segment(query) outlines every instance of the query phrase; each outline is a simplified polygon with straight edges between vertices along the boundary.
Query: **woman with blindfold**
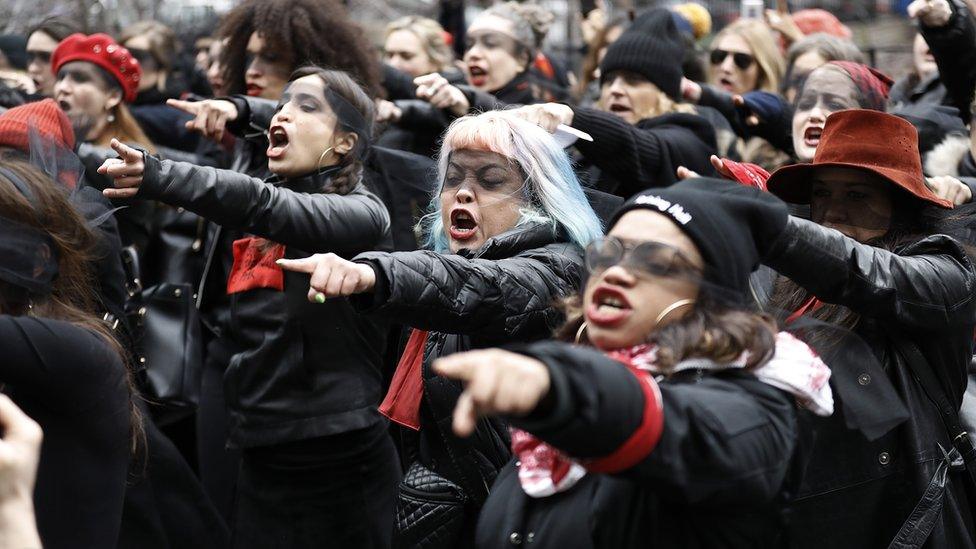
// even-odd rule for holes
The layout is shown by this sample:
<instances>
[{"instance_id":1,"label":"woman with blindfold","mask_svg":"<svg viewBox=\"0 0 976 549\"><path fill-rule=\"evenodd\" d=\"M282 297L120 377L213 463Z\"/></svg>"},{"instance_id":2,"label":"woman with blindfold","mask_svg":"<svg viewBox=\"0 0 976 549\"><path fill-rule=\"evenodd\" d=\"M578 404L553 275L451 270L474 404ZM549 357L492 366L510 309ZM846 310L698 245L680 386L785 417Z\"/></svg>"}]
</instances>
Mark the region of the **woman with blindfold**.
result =
<instances>
[{"instance_id":1,"label":"woman with blindfold","mask_svg":"<svg viewBox=\"0 0 976 549\"><path fill-rule=\"evenodd\" d=\"M748 275L788 221L785 204L766 193L728 182L700 179L637 194L615 214L607 237L591 243L586 250L587 281L581 292L567 301L567 322L556 335L577 345L549 341L517 347L514 352L493 349L457 354L436 361L434 371L465 384L453 414L453 430L461 437L470 436L478 418L500 416L511 422L513 459L501 470L479 520L475 547L498 548L524 544L535 547L703 547L774 547L783 540L778 500L788 492L790 473L798 470L798 406L828 416L834 410L827 366L804 344L786 333L777 333L772 321L745 306Z\"/></svg>"},{"instance_id":2,"label":"woman with blindfold","mask_svg":"<svg viewBox=\"0 0 976 549\"><path fill-rule=\"evenodd\" d=\"M0 373L5 392L43 427L45 436L34 494L38 529L45 548L114 547L118 541L130 461L144 451L142 423L122 349L109 325L96 315L95 281L90 270L98 241L67 196L62 186L7 149L0 158L0 283L0 346L3 350Z\"/></svg>"},{"instance_id":3,"label":"woman with blindfold","mask_svg":"<svg viewBox=\"0 0 976 549\"><path fill-rule=\"evenodd\" d=\"M434 358L466 349L545 338L561 319L553 302L578 287L583 276L582 247L602 234L600 225L572 171L567 155L543 130L501 111L456 120L446 133L438 162L440 189L432 200L432 212L424 225L433 251L361 254L350 261L331 254L284 262L284 268L311 274L309 300L323 303L336 296L356 295L351 301L360 312L391 320L413 328L380 411L404 428L403 458L410 465L399 491L395 540L400 547L416 547L440 529L440 512L414 514L420 506L433 506L456 518L455 528L441 534L456 547L470 547L477 513L498 470L508 460L508 434L503 423L485 421L478 425L478 434L470 444L455 438L445 426L461 388L429 370ZM435 478L458 489L446 500L432 488Z\"/></svg>"},{"instance_id":4,"label":"woman with blindfold","mask_svg":"<svg viewBox=\"0 0 976 549\"><path fill-rule=\"evenodd\" d=\"M346 73L310 67L296 71L285 89L269 129L268 167L274 176L264 181L234 172L157 159L114 141L113 146L122 158L106 162L99 171L115 179L117 188L105 190L106 195L153 199L191 211L244 235L233 243L232 263L223 274L230 303L230 321L223 329L237 351L231 358L224 380L231 422L229 445L243 449L233 533L235 547L321 547L388 547L394 488L399 475L394 448L377 409L381 396L385 323L357 315L346 298L316 304L305 301L307 285L303 275L283 272L275 261L329 251L345 258L389 243L389 217L383 204L362 185L362 158L372 122L372 101Z\"/></svg>"},{"instance_id":5,"label":"woman with blindfold","mask_svg":"<svg viewBox=\"0 0 976 549\"><path fill-rule=\"evenodd\" d=\"M755 294L772 309L789 313L788 321L810 318L852 331L866 341L885 368L869 374L860 361L844 360L830 366L855 380L855 393L841 395L848 399L865 400L878 386L892 386L900 401L872 408L879 417L905 414L869 439L838 418L818 420L811 424L816 436L806 474L790 508L790 527L796 547L846 546L973 547L976 542L973 493L976 452L970 439L956 430L958 413L967 381L976 311L973 293L976 270L963 245L948 234L972 238L972 207L952 212L952 203L934 194L926 185L920 163L916 130L906 120L874 110L850 109L828 116L813 162L780 168L768 181L769 191L792 203L810 204L811 221L792 217L779 240L763 262L781 275L769 286L754 284ZM823 532L814 539L808 533L814 527Z\"/></svg>"}]
</instances>

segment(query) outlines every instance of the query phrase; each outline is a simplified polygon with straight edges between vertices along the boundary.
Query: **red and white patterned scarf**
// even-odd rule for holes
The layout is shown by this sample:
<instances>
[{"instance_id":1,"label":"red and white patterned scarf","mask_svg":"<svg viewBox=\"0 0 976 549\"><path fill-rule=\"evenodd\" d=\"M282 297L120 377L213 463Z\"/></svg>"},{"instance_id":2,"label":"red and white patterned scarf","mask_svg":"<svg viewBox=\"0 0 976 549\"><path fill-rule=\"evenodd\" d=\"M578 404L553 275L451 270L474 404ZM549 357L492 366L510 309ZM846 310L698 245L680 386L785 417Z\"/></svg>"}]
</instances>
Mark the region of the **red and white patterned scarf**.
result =
<instances>
[{"instance_id":1,"label":"red and white patterned scarf","mask_svg":"<svg viewBox=\"0 0 976 549\"><path fill-rule=\"evenodd\" d=\"M829 384L830 370L808 345L786 332L780 332L777 336L774 356L764 364L751 372L762 381L794 395L798 403L820 416L829 416L833 411L833 399ZM512 427L512 449L518 460L518 473L521 486L528 496L540 498L568 490L588 473L584 462L575 460L527 432ZM660 373L656 366L656 346L643 344L634 347L607 352L607 356L650 375L656 375ZM716 365L721 369L744 368L749 357L744 354L732 364ZM703 363L695 363L694 368L700 368Z\"/></svg>"}]
</instances>

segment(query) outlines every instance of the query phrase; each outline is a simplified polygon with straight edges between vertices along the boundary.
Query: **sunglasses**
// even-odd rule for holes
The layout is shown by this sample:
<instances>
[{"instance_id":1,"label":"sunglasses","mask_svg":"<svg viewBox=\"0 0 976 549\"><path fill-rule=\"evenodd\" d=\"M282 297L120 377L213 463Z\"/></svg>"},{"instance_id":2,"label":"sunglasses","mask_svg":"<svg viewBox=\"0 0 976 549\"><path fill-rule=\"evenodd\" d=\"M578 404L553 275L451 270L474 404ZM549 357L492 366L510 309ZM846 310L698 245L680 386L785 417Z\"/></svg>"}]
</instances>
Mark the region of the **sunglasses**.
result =
<instances>
[{"instance_id":1,"label":"sunglasses","mask_svg":"<svg viewBox=\"0 0 976 549\"><path fill-rule=\"evenodd\" d=\"M140 65L144 67L148 64L155 63L155 58L152 53L148 50L141 49L127 48L131 56L137 60L140 64Z\"/></svg>"},{"instance_id":2,"label":"sunglasses","mask_svg":"<svg viewBox=\"0 0 976 549\"><path fill-rule=\"evenodd\" d=\"M746 70L755 62L755 58L749 54L738 52L732 52L721 49L713 49L710 53L710 61L712 65L721 65L729 55L732 55L734 63L740 70Z\"/></svg>"},{"instance_id":3,"label":"sunglasses","mask_svg":"<svg viewBox=\"0 0 976 549\"><path fill-rule=\"evenodd\" d=\"M38 62L44 64L49 64L53 52L42 51L38 50L29 50L25 53L27 53L28 59L28 64L35 62Z\"/></svg>"},{"instance_id":4,"label":"sunglasses","mask_svg":"<svg viewBox=\"0 0 976 549\"><path fill-rule=\"evenodd\" d=\"M585 251L585 263L588 271L591 275L600 273L618 264L634 274L643 274L658 277L674 277L678 276L699 280L702 276L701 270L692 264L682 252L671 246L659 242L647 241L637 243L625 242L618 238L610 236L596 240L589 244Z\"/></svg>"}]
</instances>

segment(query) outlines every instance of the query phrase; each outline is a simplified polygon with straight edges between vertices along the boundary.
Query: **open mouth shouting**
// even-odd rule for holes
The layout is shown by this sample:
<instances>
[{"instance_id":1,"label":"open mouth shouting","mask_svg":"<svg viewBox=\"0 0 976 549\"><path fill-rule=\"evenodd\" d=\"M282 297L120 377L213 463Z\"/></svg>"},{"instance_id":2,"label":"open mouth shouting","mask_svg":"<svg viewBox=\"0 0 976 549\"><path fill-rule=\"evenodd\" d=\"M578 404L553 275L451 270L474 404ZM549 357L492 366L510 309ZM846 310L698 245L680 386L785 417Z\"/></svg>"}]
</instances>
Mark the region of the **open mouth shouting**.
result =
<instances>
[{"instance_id":1,"label":"open mouth shouting","mask_svg":"<svg viewBox=\"0 0 976 549\"><path fill-rule=\"evenodd\" d=\"M266 156L270 159L277 159L283 156L289 144L289 138L284 128L280 126L276 125L270 128L268 136L269 140L269 147L266 152Z\"/></svg>"},{"instance_id":2,"label":"open mouth shouting","mask_svg":"<svg viewBox=\"0 0 976 549\"><path fill-rule=\"evenodd\" d=\"M488 77L488 73L486 69L477 65L472 65L468 64L468 71L470 82L474 87L482 87L487 83Z\"/></svg>"},{"instance_id":3,"label":"open mouth shouting","mask_svg":"<svg viewBox=\"0 0 976 549\"><path fill-rule=\"evenodd\" d=\"M248 83L246 86L246 95L253 97L260 97L264 90L264 87L254 83Z\"/></svg>"},{"instance_id":4,"label":"open mouth shouting","mask_svg":"<svg viewBox=\"0 0 976 549\"><path fill-rule=\"evenodd\" d=\"M459 208L452 211L450 217L451 225L449 229L449 234L453 240L462 242L471 240L476 234L476 230L478 225L472 213L463 209Z\"/></svg>"},{"instance_id":5,"label":"open mouth shouting","mask_svg":"<svg viewBox=\"0 0 976 549\"><path fill-rule=\"evenodd\" d=\"M719 85L727 91L731 92L735 92L735 84L730 78L726 77L720 77L718 80Z\"/></svg>"},{"instance_id":6,"label":"open mouth shouting","mask_svg":"<svg viewBox=\"0 0 976 549\"><path fill-rule=\"evenodd\" d=\"M819 144L823 130L823 126L809 126L804 130L803 137L803 142L805 146L815 149Z\"/></svg>"},{"instance_id":7,"label":"open mouth shouting","mask_svg":"<svg viewBox=\"0 0 976 549\"><path fill-rule=\"evenodd\" d=\"M633 311L632 307L622 292L605 284L600 284L593 293L590 301L587 305L585 313L587 321L598 327L610 328L620 324L630 317Z\"/></svg>"}]
</instances>

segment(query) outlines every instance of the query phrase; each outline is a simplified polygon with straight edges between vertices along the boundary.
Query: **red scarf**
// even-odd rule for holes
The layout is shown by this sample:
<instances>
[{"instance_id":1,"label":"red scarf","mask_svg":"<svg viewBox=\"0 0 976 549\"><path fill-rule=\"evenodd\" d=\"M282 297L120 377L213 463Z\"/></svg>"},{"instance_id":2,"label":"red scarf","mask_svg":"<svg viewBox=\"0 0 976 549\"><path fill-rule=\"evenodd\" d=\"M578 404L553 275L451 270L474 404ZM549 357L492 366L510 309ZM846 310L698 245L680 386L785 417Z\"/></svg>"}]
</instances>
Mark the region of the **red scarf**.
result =
<instances>
[{"instance_id":1,"label":"red scarf","mask_svg":"<svg viewBox=\"0 0 976 549\"><path fill-rule=\"evenodd\" d=\"M395 422L411 429L419 431L420 427L420 407L423 390L422 368L424 357L424 350L429 332L413 329L396 368L389 390L379 408L380 413Z\"/></svg>"}]
</instances>

